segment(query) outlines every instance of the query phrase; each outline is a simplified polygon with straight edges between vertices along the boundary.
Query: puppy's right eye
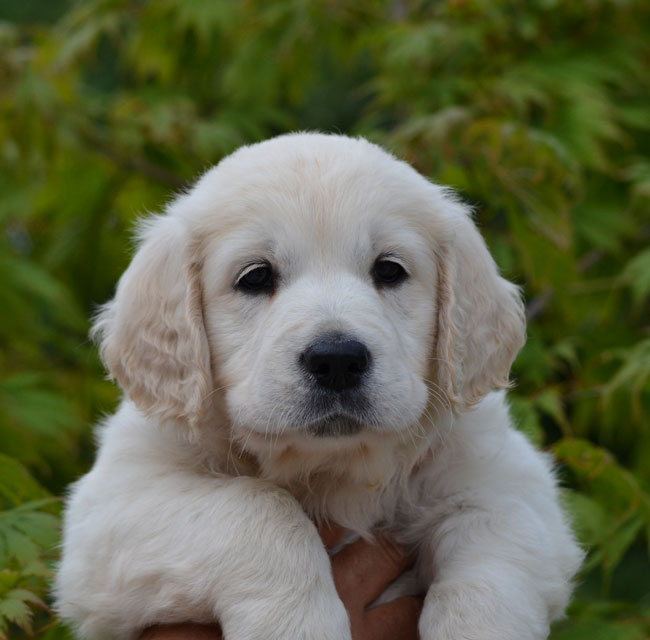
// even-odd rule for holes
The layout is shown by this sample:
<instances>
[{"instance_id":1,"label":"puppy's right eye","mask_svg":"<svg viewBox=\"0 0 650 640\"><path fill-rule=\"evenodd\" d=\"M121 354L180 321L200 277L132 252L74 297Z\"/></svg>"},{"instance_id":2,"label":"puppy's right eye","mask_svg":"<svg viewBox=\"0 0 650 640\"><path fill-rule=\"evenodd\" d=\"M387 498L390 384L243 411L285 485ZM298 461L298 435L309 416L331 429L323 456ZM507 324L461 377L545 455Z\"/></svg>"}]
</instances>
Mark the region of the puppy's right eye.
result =
<instances>
[{"instance_id":1,"label":"puppy's right eye","mask_svg":"<svg viewBox=\"0 0 650 640\"><path fill-rule=\"evenodd\" d=\"M252 265L240 276L235 285L235 288L246 293L268 293L272 292L274 284L274 276L272 268L268 265Z\"/></svg>"}]
</instances>

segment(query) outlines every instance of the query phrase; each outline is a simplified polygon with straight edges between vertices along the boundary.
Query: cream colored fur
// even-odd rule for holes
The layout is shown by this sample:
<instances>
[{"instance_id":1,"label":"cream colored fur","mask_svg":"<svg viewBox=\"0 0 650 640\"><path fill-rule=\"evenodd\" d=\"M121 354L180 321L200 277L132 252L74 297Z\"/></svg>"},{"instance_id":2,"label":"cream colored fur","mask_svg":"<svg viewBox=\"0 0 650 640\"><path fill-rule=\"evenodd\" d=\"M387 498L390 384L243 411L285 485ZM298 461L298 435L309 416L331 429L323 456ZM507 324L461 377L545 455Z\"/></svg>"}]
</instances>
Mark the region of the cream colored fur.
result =
<instances>
[{"instance_id":1,"label":"cream colored fur","mask_svg":"<svg viewBox=\"0 0 650 640\"><path fill-rule=\"evenodd\" d=\"M138 251L119 283L115 297L98 315L95 330L106 366L125 392L121 407L99 427L99 452L93 469L72 487L67 503L63 555L56 582L57 607L82 639L134 639L144 627L159 622L220 620L227 640L350 640L348 618L334 588L329 562L312 521L328 517L362 536L381 526L418 552L414 580L427 595L419 627L422 640L539 640L547 637L551 620L562 615L581 557L559 505L551 460L512 428L504 393L492 390L508 386L509 367L524 339L523 307L516 287L500 277L467 209L451 194L371 143L339 136L297 133L241 149L206 173L193 188L141 225ZM311 434L313 386L299 365L300 355L315 338L336 331L366 344L372 363L363 387L365 428L355 435L322 438ZM252 260L267 260L279 275L272 295L249 295L234 287L239 273ZM370 275L375 259L386 252L397 258L410 276L398 287L378 289ZM410 588L405 580L391 589L390 598Z\"/></svg>"}]
</instances>

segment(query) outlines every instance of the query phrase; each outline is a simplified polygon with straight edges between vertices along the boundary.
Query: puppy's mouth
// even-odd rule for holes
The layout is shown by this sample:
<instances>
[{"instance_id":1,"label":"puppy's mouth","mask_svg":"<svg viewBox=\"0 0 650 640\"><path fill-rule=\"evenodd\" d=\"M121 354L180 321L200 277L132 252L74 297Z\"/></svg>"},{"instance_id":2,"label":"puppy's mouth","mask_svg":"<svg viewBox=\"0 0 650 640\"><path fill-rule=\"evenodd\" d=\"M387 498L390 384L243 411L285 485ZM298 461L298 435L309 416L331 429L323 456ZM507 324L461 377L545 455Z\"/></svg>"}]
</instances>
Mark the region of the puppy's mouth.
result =
<instances>
[{"instance_id":1,"label":"puppy's mouth","mask_svg":"<svg viewBox=\"0 0 650 640\"><path fill-rule=\"evenodd\" d=\"M370 404L364 394L356 392L345 392L336 394L324 393L312 394L304 415L301 421L309 434L318 437L334 437L351 436L357 434L375 422L373 418L374 413Z\"/></svg>"}]
</instances>

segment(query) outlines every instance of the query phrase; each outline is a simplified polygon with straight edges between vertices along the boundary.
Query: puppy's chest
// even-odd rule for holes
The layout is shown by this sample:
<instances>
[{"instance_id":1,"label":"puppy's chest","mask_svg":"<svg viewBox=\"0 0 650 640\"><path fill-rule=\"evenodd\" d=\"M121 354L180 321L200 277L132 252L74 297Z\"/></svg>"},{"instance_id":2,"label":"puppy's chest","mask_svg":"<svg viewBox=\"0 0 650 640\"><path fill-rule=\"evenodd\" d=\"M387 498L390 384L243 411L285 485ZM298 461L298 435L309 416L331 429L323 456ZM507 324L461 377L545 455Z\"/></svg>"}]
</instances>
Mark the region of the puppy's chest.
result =
<instances>
[{"instance_id":1,"label":"puppy's chest","mask_svg":"<svg viewBox=\"0 0 650 640\"><path fill-rule=\"evenodd\" d=\"M354 529L362 531L371 528L378 522L386 520L387 513L391 510L383 493L378 486L369 483L340 485L334 487L321 485L320 490L314 490L314 485L304 485L295 483L286 488L295 496L309 515L316 520L330 520L345 526L353 526Z\"/></svg>"},{"instance_id":2,"label":"puppy's chest","mask_svg":"<svg viewBox=\"0 0 650 640\"><path fill-rule=\"evenodd\" d=\"M299 479L286 483L278 483L297 499L311 519L317 522L328 521L338 524L363 536L378 528L386 528L395 533L409 528L415 517L417 509L412 501L408 487L402 486L397 482L386 483L365 481L353 482L349 479L333 478L325 473L312 475L309 479Z\"/></svg>"},{"instance_id":3,"label":"puppy's chest","mask_svg":"<svg viewBox=\"0 0 650 640\"><path fill-rule=\"evenodd\" d=\"M395 452L369 448L360 453L328 457L317 461L293 456L291 451L279 456L262 461L259 468L260 475L287 490L298 500L310 517L316 521L330 520L362 535L380 526L396 531L410 526L420 509L417 505L422 496L421 477L422 465L410 463L402 465L396 463Z\"/></svg>"}]
</instances>

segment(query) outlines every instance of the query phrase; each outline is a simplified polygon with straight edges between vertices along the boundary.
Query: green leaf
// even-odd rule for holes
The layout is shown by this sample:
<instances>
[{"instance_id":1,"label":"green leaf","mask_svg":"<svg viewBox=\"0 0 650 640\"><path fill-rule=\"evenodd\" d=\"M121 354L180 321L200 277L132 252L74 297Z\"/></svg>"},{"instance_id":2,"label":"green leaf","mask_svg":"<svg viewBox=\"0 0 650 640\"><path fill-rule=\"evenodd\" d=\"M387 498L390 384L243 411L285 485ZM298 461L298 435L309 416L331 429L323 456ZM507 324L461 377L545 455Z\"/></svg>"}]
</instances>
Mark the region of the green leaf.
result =
<instances>
[{"instance_id":1,"label":"green leaf","mask_svg":"<svg viewBox=\"0 0 650 640\"><path fill-rule=\"evenodd\" d=\"M563 494L563 500L572 517L572 521L574 530L577 534L581 543L587 547L593 547L602 542L609 526L610 515L608 513L598 501L586 495L573 491L568 491Z\"/></svg>"},{"instance_id":2,"label":"green leaf","mask_svg":"<svg viewBox=\"0 0 650 640\"><path fill-rule=\"evenodd\" d=\"M31 622L33 613L30 605L36 605L40 607L45 606L41 600L34 594L24 589L14 589L5 595L0 601L0 626L4 620L13 623L17 625L29 633L31 633Z\"/></svg>"},{"instance_id":3,"label":"green leaf","mask_svg":"<svg viewBox=\"0 0 650 640\"><path fill-rule=\"evenodd\" d=\"M13 559L20 565L29 566L32 573L39 562L43 554L52 552L54 547L58 540L59 518L55 515L41 510L58 504L58 499L46 499L26 503L20 506L0 512L0 560L5 563Z\"/></svg>"},{"instance_id":4,"label":"green leaf","mask_svg":"<svg viewBox=\"0 0 650 640\"><path fill-rule=\"evenodd\" d=\"M647 298L650 293L650 247L634 256L627 264L620 277L631 287L634 299L638 306Z\"/></svg>"},{"instance_id":5,"label":"green leaf","mask_svg":"<svg viewBox=\"0 0 650 640\"><path fill-rule=\"evenodd\" d=\"M617 528L615 533L602 545L602 562L603 566L606 571L613 571L620 563L623 556L628 550L634 542L639 532L643 526L644 522L642 516L632 516L623 524Z\"/></svg>"},{"instance_id":6,"label":"green leaf","mask_svg":"<svg viewBox=\"0 0 650 640\"><path fill-rule=\"evenodd\" d=\"M641 414L641 394L648 389L648 383L650 379L650 339L645 339L627 349L613 350L605 353L604 357L610 360L619 360L622 364L618 370L604 386L605 393L604 397L607 402L618 389L628 389L636 413Z\"/></svg>"},{"instance_id":7,"label":"green leaf","mask_svg":"<svg viewBox=\"0 0 650 640\"><path fill-rule=\"evenodd\" d=\"M573 624L568 628L562 631L558 631L550 636L550 640L647 640L646 632L642 624L634 621L628 624L619 624L613 623L603 620L588 620Z\"/></svg>"},{"instance_id":8,"label":"green leaf","mask_svg":"<svg viewBox=\"0 0 650 640\"><path fill-rule=\"evenodd\" d=\"M570 426L564 409L563 402L560 394L557 390L548 388L541 392L535 399L535 406L554 419L557 424L563 428L566 432L570 431Z\"/></svg>"},{"instance_id":9,"label":"green leaf","mask_svg":"<svg viewBox=\"0 0 650 640\"><path fill-rule=\"evenodd\" d=\"M575 473L579 481L600 503L605 508L627 519L630 513L637 512L645 522L650 522L650 497L631 473L617 463L611 453L584 440L573 438L566 438L553 445L553 453Z\"/></svg>"},{"instance_id":10,"label":"green leaf","mask_svg":"<svg viewBox=\"0 0 650 640\"><path fill-rule=\"evenodd\" d=\"M80 424L79 418L74 412L74 408L69 401L59 393L45 387L45 379L42 374L27 372L0 379L0 417L14 421L23 429L27 429L39 435L54 436L62 429L77 429Z\"/></svg>"},{"instance_id":11,"label":"green leaf","mask_svg":"<svg viewBox=\"0 0 650 640\"><path fill-rule=\"evenodd\" d=\"M22 464L11 458L0 453L0 496L4 504L15 506L25 501L43 498L47 495L47 491L40 486L32 477Z\"/></svg>"}]
</instances>

